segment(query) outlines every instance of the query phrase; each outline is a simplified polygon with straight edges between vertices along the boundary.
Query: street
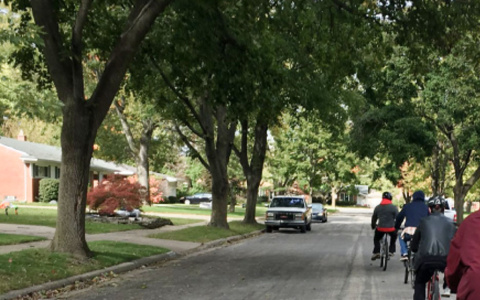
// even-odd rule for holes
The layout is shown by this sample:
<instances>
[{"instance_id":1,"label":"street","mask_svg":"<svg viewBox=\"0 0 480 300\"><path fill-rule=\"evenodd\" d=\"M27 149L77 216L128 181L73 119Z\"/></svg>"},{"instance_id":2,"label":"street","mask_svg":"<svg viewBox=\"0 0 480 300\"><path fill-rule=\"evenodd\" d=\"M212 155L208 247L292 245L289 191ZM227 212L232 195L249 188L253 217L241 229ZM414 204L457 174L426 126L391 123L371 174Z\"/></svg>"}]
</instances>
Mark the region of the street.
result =
<instances>
[{"instance_id":1,"label":"street","mask_svg":"<svg viewBox=\"0 0 480 300\"><path fill-rule=\"evenodd\" d=\"M412 299L413 290L409 284L403 284L404 267L399 258L397 241L397 253L389 262L387 271L383 271L379 266L379 261L370 261L373 244L373 232L370 228L370 210L352 210L329 216L328 223L315 223L312 227L312 231L304 234L292 229L284 229L242 241L234 245L208 250L173 261L124 274L102 286L98 286L64 296L69 299L240 299L408 299ZM455 299L454 294L449 299Z\"/></svg>"}]
</instances>

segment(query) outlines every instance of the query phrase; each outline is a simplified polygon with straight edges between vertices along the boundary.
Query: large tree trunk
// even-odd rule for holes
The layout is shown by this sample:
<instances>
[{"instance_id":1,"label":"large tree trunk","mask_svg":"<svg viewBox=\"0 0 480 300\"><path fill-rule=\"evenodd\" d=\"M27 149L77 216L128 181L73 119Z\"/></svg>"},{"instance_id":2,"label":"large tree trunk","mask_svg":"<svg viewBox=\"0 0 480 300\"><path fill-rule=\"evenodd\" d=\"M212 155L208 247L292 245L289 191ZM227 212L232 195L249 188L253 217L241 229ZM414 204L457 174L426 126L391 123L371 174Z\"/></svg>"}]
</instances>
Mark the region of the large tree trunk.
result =
<instances>
[{"instance_id":1,"label":"large tree trunk","mask_svg":"<svg viewBox=\"0 0 480 300\"><path fill-rule=\"evenodd\" d=\"M229 190L229 186L227 178L220 174L223 172L216 173L215 171L211 173L212 177L212 208L211 219L208 226L224 228L228 229L229 227L227 219L228 196Z\"/></svg>"},{"instance_id":2,"label":"large tree trunk","mask_svg":"<svg viewBox=\"0 0 480 300\"><path fill-rule=\"evenodd\" d=\"M259 187L262 177L263 167L265 159L267 146L267 134L268 126L263 117L259 116L256 121L255 129L255 139L250 164L248 160L248 133L249 129L247 120L242 121L242 138L240 151L234 148L242 166L243 173L247 179L247 198L246 209L243 223L252 224L256 224L256 207Z\"/></svg>"},{"instance_id":3,"label":"large tree trunk","mask_svg":"<svg viewBox=\"0 0 480 300\"><path fill-rule=\"evenodd\" d=\"M206 155L212 180L212 212L209 226L225 228L229 228L227 219L229 186L227 169L232 147L236 126L236 122L231 122L227 117L227 110L225 106L219 105L215 108L215 113L206 99L202 99L200 113L206 133L205 144ZM216 130L214 127L213 116L215 116L216 124Z\"/></svg>"},{"instance_id":4,"label":"large tree trunk","mask_svg":"<svg viewBox=\"0 0 480 300\"><path fill-rule=\"evenodd\" d=\"M80 258L89 257L91 253L87 245L85 238L85 216L87 188L89 183L89 168L92 155L96 129L92 128L91 116L88 110L83 107L71 105L64 107L64 114L61 139L62 149L62 156L58 208L57 224L55 234L51 244L51 249L60 252L70 253Z\"/></svg>"}]
</instances>

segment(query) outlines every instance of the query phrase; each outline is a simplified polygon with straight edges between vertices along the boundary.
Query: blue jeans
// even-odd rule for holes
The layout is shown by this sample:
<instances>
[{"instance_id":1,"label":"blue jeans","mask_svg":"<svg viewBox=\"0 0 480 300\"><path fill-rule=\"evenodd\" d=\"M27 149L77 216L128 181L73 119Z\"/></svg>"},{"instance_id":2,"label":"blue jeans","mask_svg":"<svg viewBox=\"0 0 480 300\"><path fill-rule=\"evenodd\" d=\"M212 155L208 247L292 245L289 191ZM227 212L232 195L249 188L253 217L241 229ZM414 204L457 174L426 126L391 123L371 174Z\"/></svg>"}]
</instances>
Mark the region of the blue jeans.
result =
<instances>
[{"instance_id":1,"label":"blue jeans","mask_svg":"<svg viewBox=\"0 0 480 300\"><path fill-rule=\"evenodd\" d=\"M408 254L408 250L406 242L410 241L412 237L410 234L404 234L404 238L406 239L402 239L402 235L400 233L399 238L399 242L402 256L406 256Z\"/></svg>"}]
</instances>

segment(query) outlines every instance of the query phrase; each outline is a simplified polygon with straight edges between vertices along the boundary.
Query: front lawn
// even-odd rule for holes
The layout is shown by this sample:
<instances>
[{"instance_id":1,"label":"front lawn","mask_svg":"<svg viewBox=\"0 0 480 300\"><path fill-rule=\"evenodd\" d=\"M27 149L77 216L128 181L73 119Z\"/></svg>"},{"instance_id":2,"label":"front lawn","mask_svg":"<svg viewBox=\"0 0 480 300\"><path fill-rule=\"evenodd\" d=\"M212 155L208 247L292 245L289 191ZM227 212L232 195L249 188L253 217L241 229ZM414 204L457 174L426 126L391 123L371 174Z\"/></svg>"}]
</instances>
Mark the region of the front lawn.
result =
<instances>
[{"instance_id":1,"label":"front lawn","mask_svg":"<svg viewBox=\"0 0 480 300\"><path fill-rule=\"evenodd\" d=\"M94 257L86 261L79 262L67 254L53 253L45 249L31 249L0 255L0 261L2 265L0 269L0 295L12 290L25 288L47 282L61 279L95 270L97 270L114 265L135 260L140 258L168 252L168 249L151 246L109 241L98 241L88 243L89 247L94 253Z\"/></svg>"},{"instance_id":2,"label":"front lawn","mask_svg":"<svg viewBox=\"0 0 480 300\"><path fill-rule=\"evenodd\" d=\"M21 235L0 233L0 246L6 245L10 245L38 241L46 240L47 239L43 237L33 236Z\"/></svg>"},{"instance_id":3,"label":"front lawn","mask_svg":"<svg viewBox=\"0 0 480 300\"><path fill-rule=\"evenodd\" d=\"M52 227L55 228L57 219L57 210L55 209L30 208L26 206L23 206L18 209L18 215L13 214L5 215L0 215L0 223L17 224L32 225ZM85 226L86 232L88 234L93 234L113 232L124 231L138 229L145 229L137 224L121 224L89 222L87 218ZM196 219L174 218L169 218L174 225L179 225L202 222L202 220Z\"/></svg>"},{"instance_id":4,"label":"front lawn","mask_svg":"<svg viewBox=\"0 0 480 300\"><path fill-rule=\"evenodd\" d=\"M211 209L200 208L199 205L172 204L158 204L151 206L145 206L141 209L146 212L168 213L185 214L207 215L211 215ZM240 206L235 206L235 213L228 213L228 216L235 216L241 218L243 218L245 214L245 209ZM263 203L256 206L256 217L264 217L266 210L266 208Z\"/></svg>"}]
</instances>

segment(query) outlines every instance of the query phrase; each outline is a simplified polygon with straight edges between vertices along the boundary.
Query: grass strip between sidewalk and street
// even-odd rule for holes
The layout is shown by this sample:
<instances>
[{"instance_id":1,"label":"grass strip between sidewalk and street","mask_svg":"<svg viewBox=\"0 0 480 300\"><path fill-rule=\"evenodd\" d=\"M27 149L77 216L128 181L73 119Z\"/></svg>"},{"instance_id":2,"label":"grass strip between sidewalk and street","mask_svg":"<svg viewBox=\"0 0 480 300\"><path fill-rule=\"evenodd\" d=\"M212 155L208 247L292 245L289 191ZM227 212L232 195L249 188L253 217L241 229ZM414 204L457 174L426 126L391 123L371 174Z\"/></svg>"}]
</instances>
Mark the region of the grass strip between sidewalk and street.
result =
<instances>
[{"instance_id":1,"label":"grass strip between sidewalk and street","mask_svg":"<svg viewBox=\"0 0 480 300\"><path fill-rule=\"evenodd\" d=\"M33 236L24 235L8 234L0 233L0 246L7 245L11 245L25 243L45 240L47 239L43 237Z\"/></svg>"},{"instance_id":2,"label":"grass strip between sidewalk and street","mask_svg":"<svg viewBox=\"0 0 480 300\"><path fill-rule=\"evenodd\" d=\"M111 266L158 254L166 253L170 250L158 247L111 241L97 241L88 243L90 249L94 252L94 256L86 262L77 260L67 254L59 253L53 253L45 249L29 249L0 255L0 263L2 266L0 269L0 295L12 290L20 289L52 281L62 279L75 275L83 274L90 271L102 269Z\"/></svg>"},{"instance_id":3,"label":"grass strip between sidewalk and street","mask_svg":"<svg viewBox=\"0 0 480 300\"><path fill-rule=\"evenodd\" d=\"M149 235L148 237L153 238L174 240L185 241L197 242L202 243L208 242L219 239L226 238L233 236L240 235L263 229L265 225L261 224L244 224L240 221L233 221L229 223L230 230L226 229L213 227L209 226L196 226L174 231L170 232L165 232L154 234Z\"/></svg>"}]
</instances>

